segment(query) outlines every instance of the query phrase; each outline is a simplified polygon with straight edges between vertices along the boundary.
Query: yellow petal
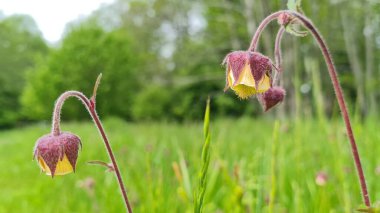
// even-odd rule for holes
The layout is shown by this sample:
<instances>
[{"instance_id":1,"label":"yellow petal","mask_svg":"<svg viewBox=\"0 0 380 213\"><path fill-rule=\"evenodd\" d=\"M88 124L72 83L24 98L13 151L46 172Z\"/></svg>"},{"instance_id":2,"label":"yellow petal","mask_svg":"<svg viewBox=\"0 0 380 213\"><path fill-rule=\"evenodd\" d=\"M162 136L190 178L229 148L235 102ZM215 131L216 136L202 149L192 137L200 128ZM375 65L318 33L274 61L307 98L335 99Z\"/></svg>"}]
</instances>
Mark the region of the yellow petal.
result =
<instances>
[{"instance_id":1,"label":"yellow petal","mask_svg":"<svg viewBox=\"0 0 380 213\"><path fill-rule=\"evenodd\" d=\"M63 161L58 161L54 175L64 175L73 172L73 168L70 163L66 155L65 154L62 160ZM42 171L46 173L46 175L51 175L51 173L50 169L46 164L42 157L38 157L38 161L40 168L41 166Z\"/></svg>"},{"instance_id":2,"label":"yellow petal","mask_svg":"<svg viewBox=\"0 0 380 213\"><path fill-rule=\"evenodd\" d=\"M234 76L232 71L229 71L228 78L228 86L231 87L240 98L245 99L258 93L263 93L267 91L270 87L270 80L269 76L265 75L264 76L262 80L258 83L258 88L256 88L256 84L252 74L251 71L249 64L246 64L242 70L239 76L239 79L235 82Z\"/></svg>"},{"instance_id":3,"label":"yellow petal","mask_svg":"<svg viewBox=\"0 0 380 213\"><path fill-rule=\"evenodd\" d=\"M265 75L264 75L263 79L258 83L258 86L257 93L263 93L267 91L270 87L270 80L269 76Z\"/></svg>"},{"instance_id":4,"label":"yellow petal","mask_svg":"<svg viewBox=\"0 0 380 213\"><path fill-rule=\"evenodd\" d=\"M228 84L235 92L240 98L245 99L256 94L256 89L254 79L250 70L250 67L247 63L242 70L239 76L239 78L235 83L235 79L232 71L229 71L228 80Z\"/></svg>"},{"instance_id":5,"label":"yellow petal","mask_svg":"<svg viewBox=\"0 0 380 213\"><path fill-rule=\"evenodd\" d=\"M246 64L240 74L238 79L237 84L242 84L250 87L254 87L255 89L255 81L251 72L251 70L249 64Z\"/></svg>"},{"instance_id":6,"label":"yellow petal","mask_svg":"<svg viewBox=\"0 0 380 213\"><path fill-rule=\"evenodd\" d=\"M233 74L230 68L228 71L227 83L228 87L232 87L233 83L234 83L234 79Z\"/></svg>"},{"instance_id":7,"label":"yellow petal","mask_svg":"<svg viewBox=\"0 0 380 213\"><path fill-rule=\"evenodd\" d=\"M38 163L43 172L44 172L48 169L49 169L45 162L42 158L42 157L39 156L38 159Z\"/></svg>"},{"instance_id":8,"label":"yellow petal","mask_svg":"<svg viewBox=\"0 0 380 213\"><path fill-rule=\"evenodd\" d=\"M230 88L235 91L235 92L239 97L243 99L247 99L247 98L256 94L256 89L253 87L248 86L241 84L239 84L233 87Z\"/></svg>"}]
</instances>

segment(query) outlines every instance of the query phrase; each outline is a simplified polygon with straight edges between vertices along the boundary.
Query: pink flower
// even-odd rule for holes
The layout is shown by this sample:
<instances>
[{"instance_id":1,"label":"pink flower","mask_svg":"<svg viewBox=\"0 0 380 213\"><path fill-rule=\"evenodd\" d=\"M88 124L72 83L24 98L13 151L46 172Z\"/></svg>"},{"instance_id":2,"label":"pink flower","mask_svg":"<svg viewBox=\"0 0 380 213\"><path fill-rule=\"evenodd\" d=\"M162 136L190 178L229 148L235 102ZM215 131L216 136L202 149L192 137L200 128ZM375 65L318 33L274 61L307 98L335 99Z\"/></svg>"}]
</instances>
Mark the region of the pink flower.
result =
<instances>
[{"instance_id":1,"label":"pink flower","mask_svg":"<svg viewBox=\"0 0 380 213\"><path fill-rule=\"evenodd\" d=\"M326 185L327 181L328 181L328 177L327 173L321 171L319 172L318 172L316 176L315 181L317 185L322 186Z\"/></svg>"},{"instance_id":2,"label":"pink flower","mask_svg":"<svg viewBox=\"0 0 380 213\"><path fill-rule=\"evenodd\" d=\"M268 90L271 86L271 79L270 77L272 69L272 64L271 60L267 57L261 54L256 52L244 51L234 51L236 52L229 53L224 60L223 64L226 64L226 84L225 91L230 87L240 98L245 99L252 96L256 94L263 93Z\"/></svg>"},{"instance_id":3,"label":"pink flower","mask_svg":"<svg viewBox=\"0 0 380 213\"><path fill-rule=\"evenodd\" d=\"M37 140L34 150L34 158L37 158L39 166L43 172L54 177L54 175L64 175L73 172L75 172L75 168L78 155L79 148L81 145L81 141L79 137L75 135L68 132L63 132L57 136L55 136L52 134L48 134L43 136Z\"/></svg>"}]
</instances>

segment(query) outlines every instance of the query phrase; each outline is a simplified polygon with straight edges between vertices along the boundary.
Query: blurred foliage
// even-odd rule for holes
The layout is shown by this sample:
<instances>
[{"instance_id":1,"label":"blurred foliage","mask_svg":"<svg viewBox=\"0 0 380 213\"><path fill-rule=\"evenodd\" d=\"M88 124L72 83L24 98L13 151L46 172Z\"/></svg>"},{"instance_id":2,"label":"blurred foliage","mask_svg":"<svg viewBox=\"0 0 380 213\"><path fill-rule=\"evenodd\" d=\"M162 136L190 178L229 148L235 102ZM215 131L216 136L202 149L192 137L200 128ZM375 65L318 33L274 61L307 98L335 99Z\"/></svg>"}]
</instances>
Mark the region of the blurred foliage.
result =
<instances>
[{"instance_id":1,"label":"blurred foliage","mask_svg":"<svg viewBox=\"0 0 380 213\"><path fill-rule=\"evenodd\" d=\"M99 90L99 113L103 116L118 116L128 120L202 120L202 106L208 95L214 97L213 113L219 115L238 116L244 114L251 115L261 113L261 109L255 101L238 101L232 92L223 93L224 81L224 71L220 64L226 54L232 50L246 49L254 32L262 19L273 11L287 8L286 1L240 0L205 0L187 1L165 0L118 0L112 4L101 7L90 16L69 24L64 37L59 44L47 48L32 20L26 21L16 21L21 18L9 17L1 20L1 29L0 62L1 67L0 80L0 126L9 125L21 120L49 120L55 99L65 90L79 90L89 94L92 90L92 85L98 73L103 73L104 77ZM302 1L302 9L320 29L330 47L350 106L358 117L377 114L377 103L380 94L376 86L379 82L380 36L380 5L374 1L364 1L360 3L346 0L322 0L317 2L309 1ZM339 115L333 92L322 57L311 36L299 39L286 34L282 44L285 73L280 83L287 89L286 101L272 112L282 116L314 116L318 113L318 117ZM271 24L261 37L259 49L266 55L273 57L274 39L278 26ZM82 119L87 117L79 103L64 106L64 116L68 119ZM18 99L23 105L21 113Z\"/></svg>"},{"instance_id":2,"label":"blurred foliage","mask_svg":"<svg viewBox=\"0 0 380 213\"><path fill-rule=\"evenodd\" d=\"M18 113L20 109L19 97L23 89L25 71L33 67L35 63L35 58L41 55L47 54L48 48L43 40L39 31L35 23L31 17L22 15L14 15L0 20L0 126L8 126L13 124L21 118L20 114Z\"/></svg>"},{"instance_id":3,"label":"blurred foliage","mask_svg":"<svg viewBox=\"0 0 380 213\"><path fill-rule=\"evenodd\" d=\"M163 112L170 111L170 106L172 95L169 90L155 86L151 86L146 88L140 92L135 101L134 105L132 106L132 110L133 118L137 120L154 120L163 118Z\"/></svg>"},{"instance_id":4,"label":"blurred foliage","mask_svg":"<svg viewBox=\"0 0 380 213\"><path fill-rule=\"evenodd\" d=\"M98 97L106 101L99 101L98 106L101 113L106 115L113 114L128 118L130 114L130 106L135 96L133 95L139 90L140 84L138 79L139 67L143 63L138 53L134 51L133 45L130 41L128 35L124 31L118 30L106 32L101 28L95 25L89 24L87 25L81 25L70 31L63 41L61 47L53 52L47 59L33 70L28 73L27 79L28 81L22 98L22 102L25 108L25 115L32 119L39 119L49 117L52 110L55 99L65 90L75 90L92 92L93 83L95 79L94 73L103 73L103 80ZM68 105L64 107L64 115L70 118L85 116L84 111L79 108L83 106L78 105Z\"/></svg>"}]
</instances>

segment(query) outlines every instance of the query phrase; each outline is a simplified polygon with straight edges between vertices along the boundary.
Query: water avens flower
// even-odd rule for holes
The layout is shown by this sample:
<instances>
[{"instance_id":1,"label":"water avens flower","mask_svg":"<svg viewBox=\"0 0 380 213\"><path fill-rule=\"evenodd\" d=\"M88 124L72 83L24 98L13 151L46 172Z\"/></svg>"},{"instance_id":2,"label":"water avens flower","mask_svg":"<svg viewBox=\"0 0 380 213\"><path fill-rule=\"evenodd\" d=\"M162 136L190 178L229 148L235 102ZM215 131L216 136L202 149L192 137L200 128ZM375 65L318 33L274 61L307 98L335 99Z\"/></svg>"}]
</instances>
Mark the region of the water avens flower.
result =
<instances>
[{"instance_id":1,"label":"water avens flower","mask_svg":"<svg viewBox=\"0 0 380 213\"><path fill-rule=\"evenodd\" d=\"M81 141L79 137L71 133L67 132L63 132L56 136L52 134L48 134L43 136L37 140L34 151L34 158L37 159L39 165L42 171L43 172L54 177L54 175L63 175L68 174L75 171L78 154L79 149L81 145Z\"/></svg>"},{"instance_id":2,"label":"water avens flower","mask_svg":"<svg viewBox=\"0 0 380 213\"><path fill-rule=\"evenodd\" d=\"M51 133L43 136L37 140L34 150L34 158L37 159L39 165L43 172L54 177L54 175L64 175L75 171L76 163L78 155L79 147L81 147L81 141L79 137L69 132L62 132L60 126L60 118L62 106L67 99L71 97L76 97L83 103L94 122L95 126L96 126L105 145L106 150L110 158L111 162L110 168L112 168L111 172L114 172L124 201L128 212L132 213L132 208L127 196L126 188L125 188L118 165L109 141L99 117L96 111L96 95L97 89L100 83L101 75L100 74L94 86L93 95L89 98L79 91L67 91L61 94L55 103L52 122L52 128Z\"/></svg>"},{"instance_id":3,"label":"water avens flower","mask_svg":"<svg viewBox=\"0 0 380 213\"><path fill-rule=\"evenodd\" d=\"M227 55L223 63L226 65L226 84L225 91L230 87L241 99L246 99L256 94L262 93L268 90L271 86L271 81L270 77L272 69L272 64L271 60L267 57L261 54L256 52L242 51L236 51Z\"/></svg>"},{"instance_id":4,"label":"water avens flower","mask_svg":"<svg viewBox=\"0 0 380 213\"><path fill-rule=\"evenodd\" d=\"M283 76L281 64L281 40L285 31L296 36L307 36L307 31L298 31L298 27L304 27L311 34L317 43L321 51L326 63L328 72L345 125L348 138L360 185L362 198L368 212L372 209L366 182L359 154L351 124L347 106L344 97L343 91L339 82L337 72L333 62L333 58L329 51L326 43L313 23L304 15L294 11L288 10L282 10L271 14L264 19L259 25L256 32L252 38L251 43L247 51L239 51L228 54L223 63L227 65L226 86L225 90L231 88L241 98L247 98L256 94L265 111L266 111L284 100L285 92L282 88L276 87L278 77ZM280 26L275 42L275 60L276 64L272 67L276 68L272 77L271 70L272 66L269 58L257 52L258 41L263 31L270 22L277 20Z\"/></svg>"}]
</instances>

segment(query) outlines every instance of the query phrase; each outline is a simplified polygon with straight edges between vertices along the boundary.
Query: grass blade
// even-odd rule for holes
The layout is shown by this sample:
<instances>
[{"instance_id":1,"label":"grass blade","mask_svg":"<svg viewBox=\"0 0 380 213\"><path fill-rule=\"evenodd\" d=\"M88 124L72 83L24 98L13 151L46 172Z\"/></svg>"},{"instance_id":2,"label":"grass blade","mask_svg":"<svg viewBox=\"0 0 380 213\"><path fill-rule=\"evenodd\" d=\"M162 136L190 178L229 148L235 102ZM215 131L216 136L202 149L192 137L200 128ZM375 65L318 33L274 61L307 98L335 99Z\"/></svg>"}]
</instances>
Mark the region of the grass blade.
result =
<instances>
[{"instance_id":1,"label":"grass blade","mask_svg":"<svg viewBox=\"0 0 380 213\"><path fill-rule=\"evenodd\" d=\"M209 131L209 127L210 121L209 122L210 112L210 98L208 98L205 112L204 123L204 143L203 145L201 158L202 160L201 170L199 174L199 180L198 189L195 191L194 196L194 212L197 213L201 213L202 211L204 200L204 196L206 191L207 183L207 173L210 161L210 143L211 139Z\"/></svg>"}]
</instances>

